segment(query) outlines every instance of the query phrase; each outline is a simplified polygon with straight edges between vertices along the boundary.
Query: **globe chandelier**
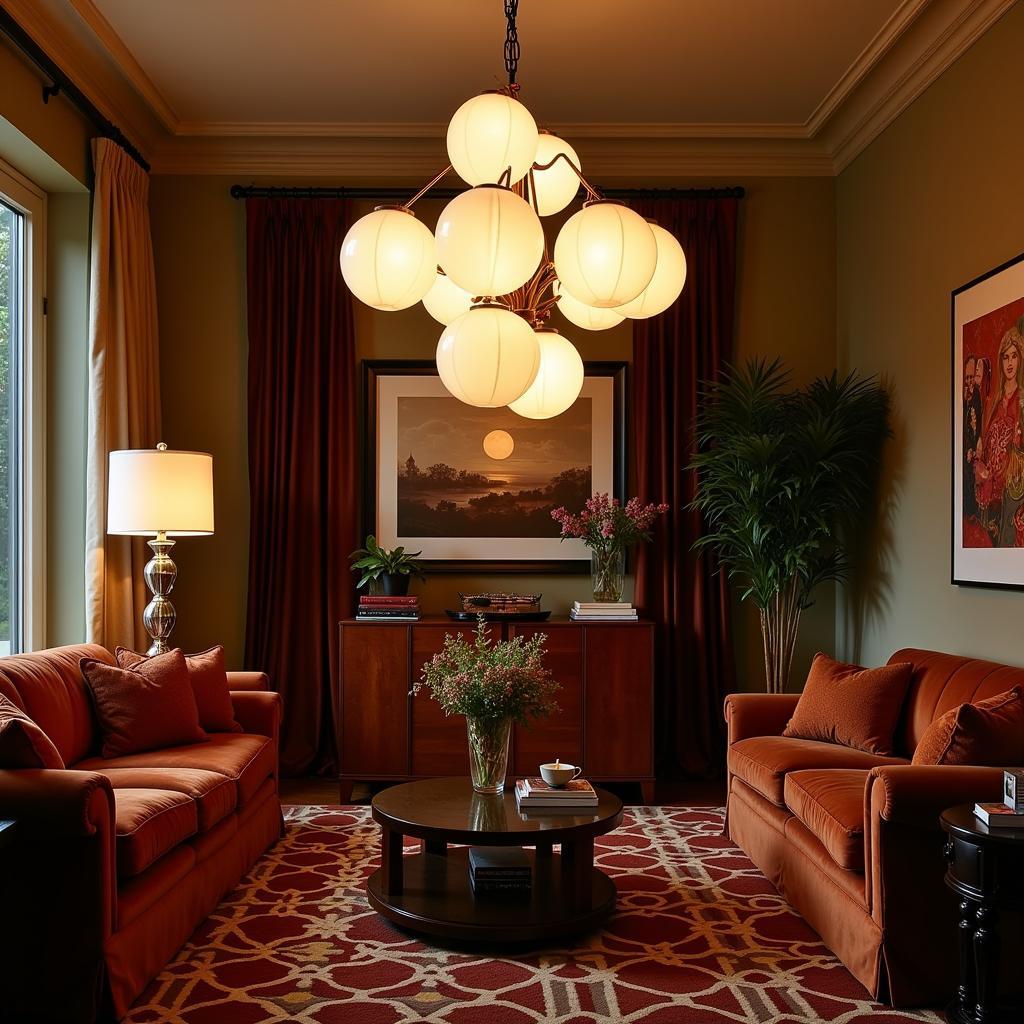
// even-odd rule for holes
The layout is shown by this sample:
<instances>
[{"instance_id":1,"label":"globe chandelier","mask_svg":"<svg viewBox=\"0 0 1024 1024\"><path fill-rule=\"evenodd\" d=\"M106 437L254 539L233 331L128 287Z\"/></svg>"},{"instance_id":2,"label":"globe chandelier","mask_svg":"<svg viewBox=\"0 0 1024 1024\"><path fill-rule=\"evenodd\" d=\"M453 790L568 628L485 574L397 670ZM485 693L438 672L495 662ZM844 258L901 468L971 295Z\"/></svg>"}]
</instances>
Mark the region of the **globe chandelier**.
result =
<instances>
[{"instance_id":1,"label":"globe chandelier","mask_svg":"<svg viewBox=\"0 0 1024 1024\"><path fill-rule=\"evenodd\" d=\"M470 98L453 114L447 130L448 165L404 204L379 206L353 224L342 243L340 262L345 283L356 297L377 310L396 311L421 303L444 328L436 348L437 369L444 386L458 400L477 407L508 407L525 418L546 419L566 411L579 396L584 380L583 363L574 345L547 323L555 306L577 328L594 331L663 313L678 297L686 280L686 259L675 236L618 201L606 198L584 178L578 154L569 143L539 128L520 98L517 71L520 50L516 26L518 0L504 0L507 29L504 54L508 85ZM446 204L432 234L411 208L453 169L470 187ZM562 225L550 253L540 219L563 211L583 187L584 205Z\"/></svg>"}]
</instances>

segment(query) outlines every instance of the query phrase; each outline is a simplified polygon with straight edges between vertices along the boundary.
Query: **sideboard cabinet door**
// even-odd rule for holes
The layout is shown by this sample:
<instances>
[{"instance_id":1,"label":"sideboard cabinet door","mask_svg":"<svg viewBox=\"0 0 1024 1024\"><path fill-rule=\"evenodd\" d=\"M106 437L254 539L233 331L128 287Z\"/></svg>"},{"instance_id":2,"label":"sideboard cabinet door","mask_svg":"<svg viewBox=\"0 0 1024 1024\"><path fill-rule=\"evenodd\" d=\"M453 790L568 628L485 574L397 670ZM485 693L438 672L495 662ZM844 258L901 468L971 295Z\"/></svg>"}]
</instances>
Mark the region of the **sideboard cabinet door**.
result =
<instances>
[{"instance_id":1,"label":"sideboard cabinet door","mask_svg":"<svg viewBox=\"0 0 1024 1024\"><path fill-rule=\"evenodd\" d=\"M412 700L411 774L415 776L469 776L468 744L465 718L460 715L446 716L427 688L423 687ZM420 681L423 665L436 653L440 651L446 634L461 635L472 643L474 630L471 626L415 624L412 628L411 682Z\"/></svg>"},{"instance_id":2,"label":"sideboard cabinet door","mask_svg":"<svg viewBox=\"0 0 1024 1024\"><path fill-rule=\"evenodd\" d=\"M653 629L646 624L634 625L604 625L587 623L585 630L585 730L586 740L584 766L589 775L599 778L653 777L652 717L653 650Z\"/></svg>"},{"instance_id":3,"label":"sideboard cabinet door","mask_svg":"<svg viewBox=\"0 0 1024 1024\"><path fill-rule=\"evenodd\" d=\"M340 707L335 710L340 719L339 739L341 772L365 778L393 778L408 774L409 634L408 625L375 624L369 625L341 625L341 666Z\"/></svg>"}]
</instances>

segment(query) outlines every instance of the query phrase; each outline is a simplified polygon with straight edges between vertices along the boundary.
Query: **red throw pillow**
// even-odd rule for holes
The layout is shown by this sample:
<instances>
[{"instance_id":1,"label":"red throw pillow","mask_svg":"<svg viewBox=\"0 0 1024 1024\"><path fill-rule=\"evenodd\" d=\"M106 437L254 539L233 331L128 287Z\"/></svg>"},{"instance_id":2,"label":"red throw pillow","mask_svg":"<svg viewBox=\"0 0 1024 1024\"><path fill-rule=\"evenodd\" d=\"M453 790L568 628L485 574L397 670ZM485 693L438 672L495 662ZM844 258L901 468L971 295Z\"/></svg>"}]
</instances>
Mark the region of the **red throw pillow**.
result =
<instances>
[{"instance_id":1,"label":"red throw pillow","mask_svg":"<svg viewBox=\"0 0 1024 1024\"><path fill-rule=\"evenodd\" d=\"M783 736L831 742L882 756L891 756L893 752L893 737L911 676L911 663L896 663L872 669L839 662L820 652L814 657L808 677L794 713L784 731Z\"/></svg>"},{"instance_id":2,"label":"red throw pillow","mask_svg":"<svg viewBox=\"0 0 1024 1024\"><path fill-rule=\"evenodd\" d=\"M49 738L31 718L6 697L0 695L0 768L11 769L27 768L34 769L64 769L65 765L57 749Z\"/></svg>"},{"instance_id":3,"label":"red throw pillow","mask_svg":"<svg viewBox=\"0 0 1024 1024\"><path fill-rule=\"evenodd\" d=\"M1008 691L975 703L966 703L948 711L932 722L921 738L913 755L912 763L924 765L964 765L1006 767L1024 765L1024 695L1018 686Z\"/></svg>"},{"instance_id":4,"label":"red throw pillow","mask_svg":"<svg viewBox=\"0 0 1024 1024\"><path fill-rule=\"evenodd\" d=\"M216 646L206 651L184 657L197 706L201 727L208 732L239 732L243 730L234 718L225 663L223 646ZM131 669L146 661L148 657L119 646L114 653L121 668Z\"/></svg>"},{"instance_id":5,"label":"red throw pillow","mask_svg":"<svg viewBox=\"0 0 1024 1024\"><path fill-rule=\"evenodd\" d=\"M177 649L146 659L134 669L124 669L91 659L81 659L81 671L92 693L103 737L102 757L110 758L205 740L207 736L200 726L197 708L183 654Z\"/></svg>"}]
</instances>

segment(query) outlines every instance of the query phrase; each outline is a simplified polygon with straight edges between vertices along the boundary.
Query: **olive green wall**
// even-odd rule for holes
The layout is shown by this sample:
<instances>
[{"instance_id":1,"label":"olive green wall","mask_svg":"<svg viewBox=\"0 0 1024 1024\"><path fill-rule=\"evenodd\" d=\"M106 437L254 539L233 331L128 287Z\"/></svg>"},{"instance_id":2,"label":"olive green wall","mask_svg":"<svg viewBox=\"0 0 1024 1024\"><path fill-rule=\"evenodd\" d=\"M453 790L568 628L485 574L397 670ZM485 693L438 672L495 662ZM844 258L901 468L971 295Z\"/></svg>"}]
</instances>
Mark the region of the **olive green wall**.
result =
<instances>
[{"instance_id":1,"label":"olive green wall","mask_svg":"<svg viewBox=\"0 0 1024 1024\"><path fill-rule=\"evenodd\" d=\"M1020 112L1024 107L1024 81L1019 68L1024 41L1024 5L1016 5L838 178L838 351L841 365L857 365L880 372L890 380L896 402L896 436L887 453L882 503L872 526L874 557L837 610L837 631L841 652L866 664L879 663L901 646L914 645L1021 664L1020 629L1024 616L1024 594L950 585L950 291L1024 250L1024 204L1021 200L1024 136L1020 129Z\"/></svg>"},{"instance_id":2,"label":"olive green wall","mask_svg":"<svg viewBox=\"0 0 1024 1024\"><path fill-rule=\"evenodd\" d=\"M232 178L221 177L154 176L151 188L151 211L157 274L165 440L173 447L196 448L214 453L217 533L211 538L181 540L174 554L181 570L175 599L180 615L175 638L188 650L223 641L232 664L241 664L244 642L248 536L245 399L246 367L244 206L227 195ZM740 181L749 190L742 207L738 293L737 358L757 353L783 356L792 366L799 382L833 369L835 348L835 235L834 180L822 178L765 178ZM362 358L431 358L440 328L420 308L387 315L358 307L357 343ZM439 610L450 603L458 587L535 589L544 592L546 605L563 612L574 598L587 597L587 581L580 577L433 577L422 590L425 608ZM825 590L806 620L794 675L802 677L811 653L818 648L833 649L834 607L832 591ZM742 685L755 689L764 686L756 619L744 612L736 628ZM626 326L603 333L572 332L586 359L630 359L632 337ZM704 180L677 184L736 184Z\"/></svg>"}]
</instances>

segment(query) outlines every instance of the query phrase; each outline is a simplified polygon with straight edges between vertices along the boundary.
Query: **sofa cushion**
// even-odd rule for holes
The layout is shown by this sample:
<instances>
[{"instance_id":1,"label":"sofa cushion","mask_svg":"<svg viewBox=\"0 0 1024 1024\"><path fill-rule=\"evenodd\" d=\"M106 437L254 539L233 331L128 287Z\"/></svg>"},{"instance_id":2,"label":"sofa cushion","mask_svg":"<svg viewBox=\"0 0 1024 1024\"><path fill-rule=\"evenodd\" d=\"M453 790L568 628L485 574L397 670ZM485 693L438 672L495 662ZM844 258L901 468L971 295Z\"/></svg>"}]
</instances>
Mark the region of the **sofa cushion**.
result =
<instances>
[{"instance_id":1,"label":"sofa cushion","mask_svg":"<svg viewBox=\"0 0 1024 1024\"><path fill-rule=\"evenodd\" d=\"M217 773L236 781L239 808L248 803L264 781L275 773L276 759L272 741L263 736L241 733L211 734L205 742L109 759L91 758L74 765L76 769L105 771L109 768L171 768L198 769Z\"/></svg>"},{"instance_id":2,"label":"sofa cushion","mask_svg":"<svg viewBox=\"0 0 1024 1024\"><path fill-rule=\"evenodd\" d=\"M873 670L839 662L819 652L813 660L805 686L793 715L783 732L784 736L836 743L887 757L893 753L893 738L911 676L911 663L889 664Z\"/></svg>"},{"instance_id":3,"label":"sofa cushion","mask_svg":"<svg viewBox=\"0 0 1024 1024\"><path fill-rule=\"evenodd\" d=\"M914 752L912 763L916 765L969 765L1007 767L1024 765L1024 696L1018 686L1008 691L975 703L966 703L939 716L926 731Z\"/></svg>"},{"instance_id":4,"label":"sofa cushion","mask_svg":"<svg viewBox=\"0 0 1024 1024\"><path fill-rule=\"evenodd\" d=\"M206 732L240 732L243 728L235 721L230 694L223 646L217 646L205 651L184 657L197 707L201 726ZM148 659L147 655L140 654L123 647L117 647L115 653L120 668L133 669Z\"/></svg>"},{"instance_id":5,"label":"sofa cushion","mask_svg":"<svg viewBox=\"0 0 1024 1024\"><path fill-rule=\"evenodd\" d=\"M83 675L92 693L102 736L102 757L110 758L200 741L207 735L200 726L197 709L183 655L179 649L143 661L134 669L126 670L90 659L83 659L81 667Z\"/></svg>"},{"instance_id":6,"label":"sofa cushion","mask_svg":"<svg viewBox=\"0 0 1024 1024\"><path fill-rule=\"evenodd\" d=\"M0 694L0 768L9 769L64 769L64 762L55 746L34 721L11 701Z\"/></svg>"},{"instance_id":7,"label":"sofa cushion","mask_svg":"<svg viewBox=\"0 0 1024 1024\"><path fill-rule=\"evenodd\" d=\"M107 777L115 791L122 789L141 789L166 790L187 795L197 803L198 827L201 832L208 831L232 812L237 804L237 786L234 780L220 773L197 769L156 767L145 768L103 767L94 767L89 770L98 771Z\"/></svg>"},{"instance_id":8,"label":"sofa cushion","mask_svg":"<svg viewBox=\"0 0 1024 1024\"><path fill-rule=\"evenodd\" d=\"M863 872L865 867L864 846L864 794L869 771L865 769L826 769L822 770L805 770L787 773L784 784L784 795L786 806L819 840L836 863L846 870Z\"/></svg>"},{"instance_id":9,"label":"sofa cushion","mask_svg":"<svg viewBox=\"0 0 1024 1024\"><path fill-rule=\"evenodd\" d=\"M189 796L162 789L126 788L114 790L116 846L118 874L122 877L133 877L140 874L167 852L197 833L197 805Z\"/></svg>"},{"instance_id":10,"label":"sofa cushion","mask_svg":"<svg viewBox=\"0 0 1024 1024\"><path fill-rule=\"evenodd\" d=\"M867 770L880 765L909 763L905 758L875 756L850 747L817 741L775 736L746 738L731 745L727 754L729 771L768 800L780 807L785 806L784 781L787 773L807 769L850 769Z\"/></svg>"}]
</instances>

